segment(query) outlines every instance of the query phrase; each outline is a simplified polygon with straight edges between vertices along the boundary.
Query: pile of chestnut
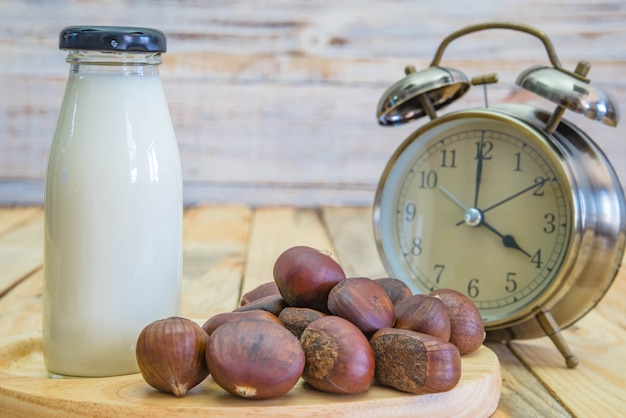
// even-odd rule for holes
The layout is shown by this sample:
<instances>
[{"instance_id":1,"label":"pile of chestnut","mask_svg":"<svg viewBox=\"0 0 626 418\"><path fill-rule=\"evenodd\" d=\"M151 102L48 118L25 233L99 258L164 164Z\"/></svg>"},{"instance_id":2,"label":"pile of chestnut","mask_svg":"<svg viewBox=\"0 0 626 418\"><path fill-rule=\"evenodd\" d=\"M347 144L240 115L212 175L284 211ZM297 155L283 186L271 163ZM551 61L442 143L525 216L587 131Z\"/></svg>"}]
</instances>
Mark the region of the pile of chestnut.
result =
<instances>
[{"instance_id":1,"label":"pile of chestnut","mask_svg":"<svg viewBox=\"0 0 626 418\"><path fill-rule=\"evenodd\" d=\"M331 393L354 394L367 391L375 379L378 384L414 394L445 392L456 386L461 376L461 357L479 349L485 337L484 324L478 311L469 298L452 289L438 289L429 294L413 294L406 284L395 278L372 279L363 277L347 278L340 265L327 253L305 246L288 248L279 256L274 265L274 281L262 285L244 295L239 308L210 317L202 326L186 318L173 317L156 321L145 327L138 338L136 350L138 364L143 377L149 385L180 397L210 375L218 385L233 395L255 399L275 398L286 394L301 378L315 389Z\"/></svg>"}]
</instances>

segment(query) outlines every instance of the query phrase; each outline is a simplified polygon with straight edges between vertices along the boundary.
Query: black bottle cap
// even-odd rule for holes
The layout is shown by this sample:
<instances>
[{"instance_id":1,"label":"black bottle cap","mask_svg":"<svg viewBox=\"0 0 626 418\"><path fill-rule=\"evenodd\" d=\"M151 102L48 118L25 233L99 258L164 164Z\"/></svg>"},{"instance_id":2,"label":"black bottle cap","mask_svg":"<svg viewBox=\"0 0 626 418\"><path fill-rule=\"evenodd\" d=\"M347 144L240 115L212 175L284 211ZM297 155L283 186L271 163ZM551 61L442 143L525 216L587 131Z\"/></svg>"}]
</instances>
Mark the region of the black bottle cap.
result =
<instances>
[{"instance_id":1,"label":"black bottle cap","mask_svg":"<svg viewBox=\"0 0 626 418\"><path fill-rule=\"evenodd\" d=\"M130 27L106 26L69 26L62 29L59 35L59 49L84 50L112 51L129 52L166 52L166 38L163 32L157 29Z\"/></svg>"}]
</instances>

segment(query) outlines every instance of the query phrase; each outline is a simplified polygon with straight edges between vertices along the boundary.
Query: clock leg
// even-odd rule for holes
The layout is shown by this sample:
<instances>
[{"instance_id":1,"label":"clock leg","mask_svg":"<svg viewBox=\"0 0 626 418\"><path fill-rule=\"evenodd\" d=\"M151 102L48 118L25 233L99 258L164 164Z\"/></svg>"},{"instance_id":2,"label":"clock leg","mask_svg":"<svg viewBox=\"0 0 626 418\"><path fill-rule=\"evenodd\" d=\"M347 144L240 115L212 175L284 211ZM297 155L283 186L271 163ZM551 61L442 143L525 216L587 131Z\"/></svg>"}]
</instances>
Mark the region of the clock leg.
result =
<instances>
[{"instance_id":1,"label":"clock leg","mask_svg":"<svg viewBox=\"0 0 626 418\"><path fill-rule=\"evenodd\" d=\"M562 334L559 326L556 322L554 318L548 310L542 310L536 317L539 323L548 337L550 338L565 359L568 368L575 368L578 364L578 360L576 356L574 356Z\"/></svg>"}]
</instances>

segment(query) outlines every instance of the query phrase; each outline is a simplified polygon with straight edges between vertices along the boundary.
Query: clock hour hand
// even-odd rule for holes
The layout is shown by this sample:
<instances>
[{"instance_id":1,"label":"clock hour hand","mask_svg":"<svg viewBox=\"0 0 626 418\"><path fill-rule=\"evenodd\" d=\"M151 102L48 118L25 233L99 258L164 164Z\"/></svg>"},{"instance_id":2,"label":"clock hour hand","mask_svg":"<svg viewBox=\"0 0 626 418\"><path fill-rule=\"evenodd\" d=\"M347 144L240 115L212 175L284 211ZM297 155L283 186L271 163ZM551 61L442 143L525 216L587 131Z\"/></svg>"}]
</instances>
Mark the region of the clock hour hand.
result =
<instances>
[{"instance_id":1,"label":"clock hour hand","mask_svg":"<svg viewBox=\"0 0 626 418\"><path fill-rule=\"evenodd\" d=\"M532 256L520 247L513 236L509 234L504 235L484 220L484 213L478 209L466 207L461 201L444 187L440 185L439 190L443 192L446 196L464 210L464 221L461 223L466 223L467 225L475 227L481 225L502 239L502 243L505 247L517 250L521 252L530 258Z\"/></svg>"},{"instance_id":2,"label":"clock hour hand","mask_svg":"<svg viewBox=\"0 0 626 418\"><path fill-rule=\"evenodd\" d=\"M485 221L484 213L478 209L474 208L471 208L466 210L464 217L464 223L472 227L484 226L486 229L500 237L504 246L505 247L517 250L521 252L529 258L532 256L519 246L513 236L509 234L503 234Z\"/></svg>"},{"instance_id":3,"label":"clock hour hand","mask_svg":"<svg viewBox=\"0 0 626 418\"><path fill-rule=\"evenodd\" d=\"M530 258L532 256L520 247L517 243L514 237L510 234L504 235L500 232L494 228L483 219L480 224L486 228L490 231L494 233L502 239L502 242L505 247L510 248L517 250L521 252Z\"/></svg>"}]
</instances>

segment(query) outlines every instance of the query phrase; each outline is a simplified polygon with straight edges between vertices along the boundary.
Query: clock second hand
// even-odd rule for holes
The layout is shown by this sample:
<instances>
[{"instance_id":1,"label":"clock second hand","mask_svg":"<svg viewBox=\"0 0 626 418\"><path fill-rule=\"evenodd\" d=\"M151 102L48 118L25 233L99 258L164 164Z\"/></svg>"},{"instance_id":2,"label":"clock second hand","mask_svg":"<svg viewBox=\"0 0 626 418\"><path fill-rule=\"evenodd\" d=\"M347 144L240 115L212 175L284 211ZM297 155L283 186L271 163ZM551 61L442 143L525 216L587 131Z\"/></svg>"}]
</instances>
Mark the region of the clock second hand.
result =
<instances>
[{"instance_id":1,"label":"clock second hand","mask_svg":"<svg viewBox=\"0 0 626 418\"><path fill-rule=\"evenodd\" d=\"M543 186L546 182L550 180L549 178L543 178L542 180L538 181L527 187L488 207L481 212L485 213L523 194L538 187ZM456 225L458 226L464 223L466 221L459 221Z\"/></svg>"},{"instance_id":2,"label":"clock second hand","mask_svg":"<svg viewBox=\"0 0 626 418\"><path fill-rule=\"evenodd\" d=\"M509 234L504 235L485 221L483 212L476 208L468 208L455 196L444 187L440 185L438 188L450 199L456 204L464 210L464 219L463 223L473 227L479 226L483 226L488 230L495 234L502 239L502 243L505 247L515 249L521 252L529 258L532 256L520 247L513 236Z\"/></svg>"}]
</instances>

